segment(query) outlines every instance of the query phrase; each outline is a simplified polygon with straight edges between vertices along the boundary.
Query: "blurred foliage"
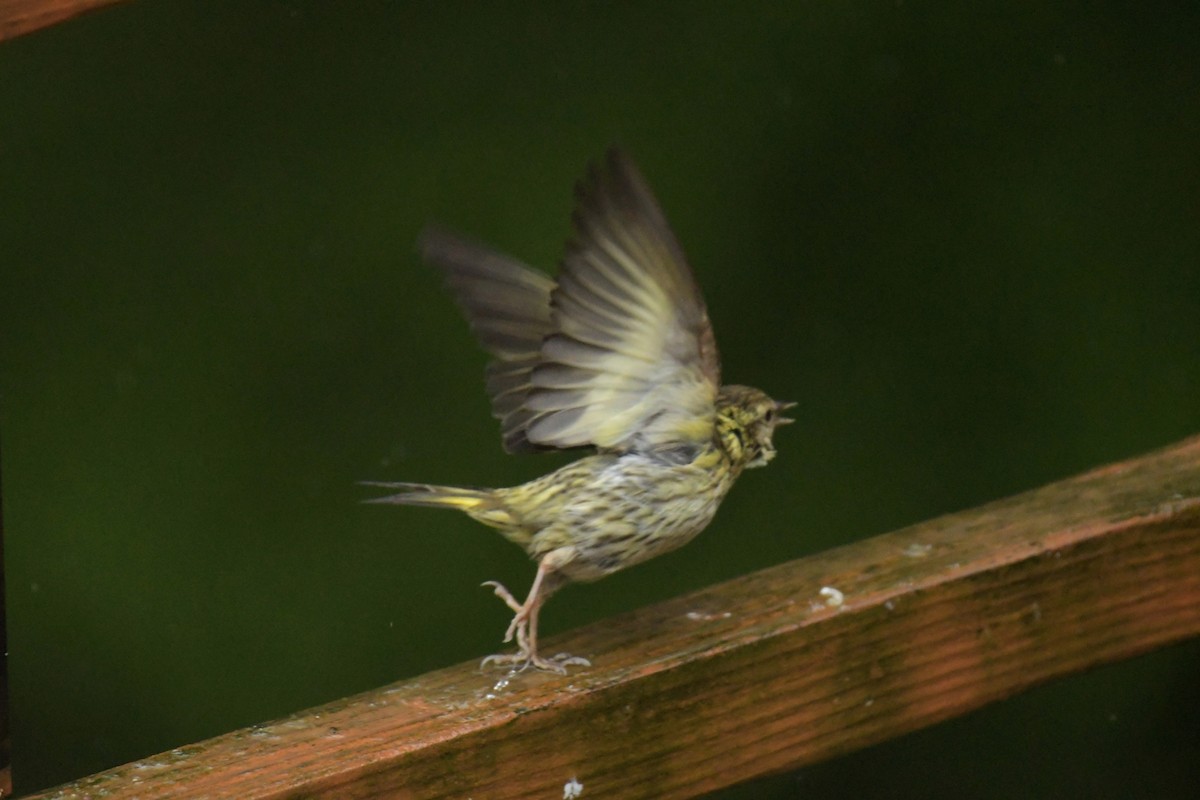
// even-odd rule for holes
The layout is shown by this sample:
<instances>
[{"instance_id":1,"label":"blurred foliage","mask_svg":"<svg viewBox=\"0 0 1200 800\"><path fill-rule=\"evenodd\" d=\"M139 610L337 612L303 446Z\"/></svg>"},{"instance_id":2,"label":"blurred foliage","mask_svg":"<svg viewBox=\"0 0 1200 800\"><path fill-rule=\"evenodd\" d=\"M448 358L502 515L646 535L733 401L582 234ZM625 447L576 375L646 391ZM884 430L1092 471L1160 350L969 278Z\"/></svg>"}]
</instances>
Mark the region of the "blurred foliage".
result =
<instances>
[{"instance_id":1,"label":"blurred foliage","mask_svg":"<svg viewBox=\"0 0 1200 800\"><path fill-rule=\"evenodd\" d=\"M482 354L412 244L425 221L437 219L550 269L568 232L572 181L613 141L629 148L656 189L706 290L728 378L800 403L773 465L743 478L711 529L686 549L600 583L564 590L543 618L548 633L1143 452L1200 431L1200 16L1196 4L949 3L753 4L165 2L142 0L0 45L0 387L15 779L23 792L495 650L509 612L477 584L489 578L523 587L534 572L518 550L463 517L418 509L359 507L359 478L506 485L545 471L554 459L504 457L481 385ZM1190 644L1080 677L852 757L729 793L729 797L1190 797L1200 776L1199 648Z\"/></svg>"}]
</instances>

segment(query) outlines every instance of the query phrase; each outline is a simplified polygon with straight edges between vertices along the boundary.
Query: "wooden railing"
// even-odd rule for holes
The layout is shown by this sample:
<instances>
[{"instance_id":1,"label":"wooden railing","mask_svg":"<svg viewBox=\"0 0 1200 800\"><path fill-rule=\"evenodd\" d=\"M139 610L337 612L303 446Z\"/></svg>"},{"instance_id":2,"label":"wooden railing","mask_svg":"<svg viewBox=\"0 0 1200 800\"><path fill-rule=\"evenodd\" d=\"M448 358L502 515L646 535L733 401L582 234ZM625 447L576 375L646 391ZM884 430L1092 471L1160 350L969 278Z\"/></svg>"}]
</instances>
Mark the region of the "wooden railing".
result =
<instances>
[{"instance_id":1,"label":"wooden railing","mask_svg":"<svg viewBox=\"0 0 1200 800\"><path fill-rule=\"evenodd\" d=\"M4 41L71 18L92 10L119 2L124 0L0 0L0 41Z\"/></svg>"},{"instance_id":2,"label":"wooden railing","mask_svg":"<svg viewBox=\"0 0 1200 800\"><path fill-rule=\"evenodd\" d=\"M1200 441L1198 436L1168 449L983 506L746 576L551 639L546 648L588 654L596 665L569 675L481 673L477 661L452 667L83 778L37 797L238 798L537 798L569 796L573 781L592 797L681 798L843 754L978 708L1048 680L1146 652L1200 633Z\"/></svg>"}]
</instances>

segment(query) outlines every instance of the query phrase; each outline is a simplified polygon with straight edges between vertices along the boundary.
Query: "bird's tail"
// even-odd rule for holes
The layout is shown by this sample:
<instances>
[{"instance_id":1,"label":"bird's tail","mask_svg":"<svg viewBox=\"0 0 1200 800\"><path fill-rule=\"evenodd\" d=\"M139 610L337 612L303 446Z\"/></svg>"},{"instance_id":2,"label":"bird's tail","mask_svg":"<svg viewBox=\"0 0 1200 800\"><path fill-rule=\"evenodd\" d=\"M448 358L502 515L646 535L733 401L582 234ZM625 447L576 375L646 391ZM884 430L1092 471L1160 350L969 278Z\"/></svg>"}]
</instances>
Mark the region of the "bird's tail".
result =
<instances>
[{"instance_id":1,"label":"bird's tail","mask_svg":"<svg viewBox=\"0 0 1200 800\"><path fill-rule=\"evenodd\" d=\"M493 490L440 486L416 483L400 482L393 483L364 481L363 485L396 490L400 492L381 497L369 499L363 502L377 504L398 504L456 509L487 525L502 529L514 527L516 523L511 514Z\"/></svg>"},{"instance_id":2,"label":"bird's tail","mask_svg":"<svg viewBox=\"0 0 1200 800\"><path fill-rule=\"evenodd\" d=\"M398 493L362 501L366 503L399 504L457 509L469 513L494 502L492 492L485 490L402 482L387 483L383 482L363 481L361 485L397 490Z\"/></svg>"}]
</instances>

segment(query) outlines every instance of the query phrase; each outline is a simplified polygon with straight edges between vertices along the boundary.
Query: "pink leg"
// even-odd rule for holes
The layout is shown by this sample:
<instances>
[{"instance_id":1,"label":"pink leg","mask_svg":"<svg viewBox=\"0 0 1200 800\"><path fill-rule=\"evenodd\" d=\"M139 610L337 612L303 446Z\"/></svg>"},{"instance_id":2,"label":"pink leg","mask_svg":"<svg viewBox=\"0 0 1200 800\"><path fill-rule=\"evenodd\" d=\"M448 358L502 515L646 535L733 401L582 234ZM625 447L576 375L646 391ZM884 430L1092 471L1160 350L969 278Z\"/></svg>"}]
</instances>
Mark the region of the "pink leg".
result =
<instances>
[{"instance_id":1,"label":"pink leg","mask_svg":"<svg viewBox=\"0 0 1200 800\"><path fill-rule=\"evenodd\" d=\"M497 582L484 583L514 611L514 617L506 633L504 642L512 641L515 634L519 651L511 654L495 654L484 659L481 666L492 664L516 667L519 671L531 666L565 675L567 666L577 665L590 666L590 662L585 659L564 654L559 654L550 659L541 657L537 651L537 625L540 608L554 590L553 582L549 580L559 568L571 560L575 554L574 548L564 547L550 552L541 559L535 579L524 603L518 603L509 591Z\"/></svg>"}]
</instances>

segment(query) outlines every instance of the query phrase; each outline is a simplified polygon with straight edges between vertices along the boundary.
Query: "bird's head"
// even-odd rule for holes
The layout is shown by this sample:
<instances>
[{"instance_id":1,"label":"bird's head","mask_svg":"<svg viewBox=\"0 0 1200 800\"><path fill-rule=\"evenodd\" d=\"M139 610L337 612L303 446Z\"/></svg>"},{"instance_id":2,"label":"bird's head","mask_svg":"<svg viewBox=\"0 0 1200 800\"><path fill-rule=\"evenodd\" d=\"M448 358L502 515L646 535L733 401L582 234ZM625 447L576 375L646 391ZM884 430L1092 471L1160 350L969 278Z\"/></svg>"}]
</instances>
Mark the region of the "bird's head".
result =
<instances>
[{"instance_id":1,"label":"bird's head","mask_svg":"<svg viewBox=\"0 0 1200 800\"><path fill-rule=\"evenodd\" d=\"M776 427L794 422L782 413L796 404L775 401L763 392L755 388L737 385L721 386L716 403L718 432L723 446L733 460L747 469L766 465L775 455L773 436Z\"/></svg>"}]
</instances>

